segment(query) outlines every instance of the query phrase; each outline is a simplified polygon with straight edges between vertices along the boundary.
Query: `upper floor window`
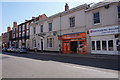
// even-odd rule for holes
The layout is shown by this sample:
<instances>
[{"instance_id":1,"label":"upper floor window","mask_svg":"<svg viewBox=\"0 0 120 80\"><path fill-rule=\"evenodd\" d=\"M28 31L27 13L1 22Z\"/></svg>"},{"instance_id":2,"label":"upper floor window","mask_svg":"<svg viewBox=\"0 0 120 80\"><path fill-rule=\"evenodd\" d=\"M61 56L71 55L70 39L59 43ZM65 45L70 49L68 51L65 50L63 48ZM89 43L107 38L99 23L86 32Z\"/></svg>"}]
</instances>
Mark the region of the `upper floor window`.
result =
<instances>
[{"instance_id":1,"label":"upper floor window","mask_svg":"<svg viewBox=\"0 0 120 80\"><path fill-rule=\"evenodd\" d=\"M69 19L70 23L70 27L75 27L75 17L70 17Z\"/></svg>"},{"instance_id":2,"label":"upper floor window","mask_svg":"<svg viewBox=\"0 0 120 80\"><path fill-rule=\"evenodd\" d=\"M25 30L25 25L23 25L22 28L22 30Z\"/></svg>"},{"instance_id":3,"label":"upper floor window","mask_svg":"<svg viewBox=\"0 0 120 80\"><path fill-rule=\"evenodd\" d=\"M49 23L49 31L52 31L52 23Z\"/></svg>"},{"instance_id":4,"label":"upper floor window","mask_svg":"<svg viewBox=\"0 0 120 80\"><path fill-rule=\"evenodd\" d=\"M29 29L29 23L27 23L27 29Z\"/></svg>"},{"instance_id":5,"label":"upper floor window","mask_svg":"<svg viewBox=\"0 0 120 80\"><path fill-rule=\"evenodd\" d=\"M23 31L22 34L22 36L25 36L25 31Z\"/></svg>"},{"instance_id":6,"label":"upper floor window","mask_svg":"<svg viewBox=\"0 0 120 80\"><path fill-rule=\"evenodd\" d=\"M16 37L18 37L18 33L16 33Z\"/></svg>"},{"instance_id":7,"label":"upper floor window","mask_svg":"<svg viewBox=\"0 0 120 80\"><path fill-rule=\"evenodd\" d=\"M33 32L35 35L36 32L36 28L34 26L33 28Z\"/></svg>"},{"instance_id":8,"label":"upper floor window","mask_svg":"<svg viewBox=\"0 0 120 80\"><path fill-rule=\"evenodd\" d=\"M21 37L21 32L19 32L19 37Z\"/></svg>"},{"instance_id":9,"label":"upper floor window","mask_svg":"<svg viewBox=\"0 0 120 80\"><path fill-rule=\"evenodd\" d=\"M118 18L120 18L120 6L118 6Z\"/></svg>"},{"instance_id":10,"label":"upper floor window","mask_svg":"<svg viewBox=\"0 0 120 80\"><path fill-rule=\"evenodd\" d=\"M95 13L93 15L94 20L94 24L100 23L100 16L99 12Z\"/></svg>"},{"instance_id":11,"label":"upper floor window","mask_svg":"<svg viewBox=\"0 0 120 80\"><path fill-rule=\"evenodd\" d=\"M21 31L21 26L19 26L19 31Z\"/></svg>"},{"instance_id":12,"label":"upper floor window","mask_svg":"<svg viewBox=\"0 0 120 80\"><path fill-rule=\"evenodd\" d=\"M29 30L27 30L27 37L29 34Z\"/></svg>"},{"instance_id":13,"label":"upper floor window","mask_svg":"<svg viewBox=\"0 0 120 80\"><path fill-rule=\"evenodd\" d=\"M43 31L43 25L41 25L40 30L42 33Z\"/></svg>"}]
</instances>

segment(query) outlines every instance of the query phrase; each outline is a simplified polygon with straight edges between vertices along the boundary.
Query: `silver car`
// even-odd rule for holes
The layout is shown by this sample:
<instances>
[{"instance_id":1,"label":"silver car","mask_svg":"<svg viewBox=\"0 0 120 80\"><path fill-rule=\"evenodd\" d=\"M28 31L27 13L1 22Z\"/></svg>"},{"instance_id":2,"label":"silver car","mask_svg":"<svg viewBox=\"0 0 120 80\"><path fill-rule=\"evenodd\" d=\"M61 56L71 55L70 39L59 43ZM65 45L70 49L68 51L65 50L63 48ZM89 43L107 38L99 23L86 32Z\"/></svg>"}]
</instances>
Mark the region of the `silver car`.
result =
<instances>
[{"instance_id":1,"label":"silver car","mask_svg":"<svg viewBox=\"0 0 120 80\"><path fill-rule=\"evenodd\" d=\"M27 53L27 52L26 48L18 48L16 51L16 52L21 53Z\"/></svg>"}]
</instances>

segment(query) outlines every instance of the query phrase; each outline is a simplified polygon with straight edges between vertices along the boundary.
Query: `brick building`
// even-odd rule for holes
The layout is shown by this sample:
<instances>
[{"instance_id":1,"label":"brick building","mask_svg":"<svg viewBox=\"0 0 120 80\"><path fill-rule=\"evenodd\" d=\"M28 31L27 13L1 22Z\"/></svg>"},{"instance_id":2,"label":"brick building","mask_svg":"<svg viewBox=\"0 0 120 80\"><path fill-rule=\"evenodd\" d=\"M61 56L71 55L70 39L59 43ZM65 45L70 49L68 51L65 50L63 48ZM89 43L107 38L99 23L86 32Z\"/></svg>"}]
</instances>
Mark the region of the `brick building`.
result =
<instances>
[{"instance_id":1,"label":"brick building","mask_svg":"<svg viewBox=\"0 0 120 80\"><path fill-rule=\"evenodd\" d=\"M12 29L9 27L7 27L7 32L3 33L2 34L2 47L8 48L9 46L9 31Z\"/></svg>"},{"instance_id":2,"label":"brick building","mask_svg":"<svg viewBox=\"0 0 120 80\"><path fill-rule=\"evenodd\" d=\"M30 20L25 20L25 22L18 25L17 26L17 22L13 22L13 26L12 31L13 29L12 36L12 44L11 45L18 48L18 47L21 48L21 47L25 48L29 48L29 41L30 29L29 25L32 25L30 24L36 21L40 20L47 17L46 16L44 13L43 15L41 15L37 17L32 17L32 19Z\"/></svg>"}]
</instances>

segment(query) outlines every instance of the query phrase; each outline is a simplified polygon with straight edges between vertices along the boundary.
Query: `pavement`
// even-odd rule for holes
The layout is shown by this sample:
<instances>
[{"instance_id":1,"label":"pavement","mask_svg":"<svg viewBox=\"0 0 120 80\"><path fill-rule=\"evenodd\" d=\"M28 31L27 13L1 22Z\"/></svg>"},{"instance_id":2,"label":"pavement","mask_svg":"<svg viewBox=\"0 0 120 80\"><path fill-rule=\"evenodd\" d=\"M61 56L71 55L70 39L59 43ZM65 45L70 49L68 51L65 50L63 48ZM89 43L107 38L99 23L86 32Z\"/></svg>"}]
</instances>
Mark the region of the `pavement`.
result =
<instances>
[{"instance_id":1,"label":"pavement","mask_svg":"<svg viewBox=\"0 0 120 80\"><path fill-rule=\"evenodd\" d=\"M45 53L33 53L23 54L13 53L3 52L2 57L2 77L5 78L118 78L118 64L117 60L103 59L99 59L83 57L76 57L60 56L54 54L56 53L49 53L51 54ZM50 55L53 54L55 55Z\"/></svg>"}]
</instances>

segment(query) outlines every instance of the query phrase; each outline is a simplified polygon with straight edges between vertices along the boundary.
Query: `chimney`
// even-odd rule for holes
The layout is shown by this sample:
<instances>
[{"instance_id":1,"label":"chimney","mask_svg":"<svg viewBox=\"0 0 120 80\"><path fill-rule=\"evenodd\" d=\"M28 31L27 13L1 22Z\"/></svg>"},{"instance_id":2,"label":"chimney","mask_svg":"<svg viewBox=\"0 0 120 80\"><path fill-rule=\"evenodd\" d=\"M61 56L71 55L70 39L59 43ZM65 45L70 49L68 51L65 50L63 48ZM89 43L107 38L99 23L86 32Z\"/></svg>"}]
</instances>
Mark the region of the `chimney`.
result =
<instances>
[{"instance_id":1,"label":"chimney","mask_svg":"<svg viewBox=\"0 0 120 80\"><path fill-rule=\"evenodd\" d=\"M10 27L7 27L7 32L8 32L12 29Z\"/></svg>"},{"instance_id":2,"label":"chimney","mask_svg":"<svg viewBox=\"0 0 120 80\"><path fill-rule=\"evenodd\" d=\"M35 17L32 17L33 20Z\"/></svg>"},{"instance_id":3,"label":"chimney","mask_svg":"<svg viewBox=\"0 0 120 80\"><path fill-rule=\"evenodd\" d=\"M65 11L68 11L69 9L69 7L67 3L66 3L65 7Z\"/></svg>"},{"instance_id":4,"label":"chimney","mask_svg":"<svg viewBox=\"0 0 120 80\"><path fill-rule=\"evenodd\" d=\"M26 23L28 20L25 20Z\"/></svg>"},{"instance_id":5,"label":"chimney","mask_svg":"<svg viewBox=\"0 0 120 80\"><path fill-rule=\"evenodd\" d=\"M17 26L17 22L15 20L13 23L13 27Z\"/></svg>"}]
</instances>

